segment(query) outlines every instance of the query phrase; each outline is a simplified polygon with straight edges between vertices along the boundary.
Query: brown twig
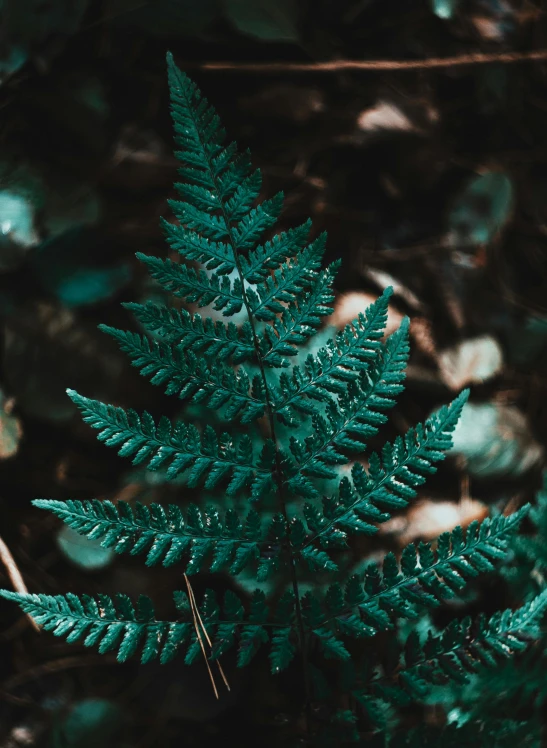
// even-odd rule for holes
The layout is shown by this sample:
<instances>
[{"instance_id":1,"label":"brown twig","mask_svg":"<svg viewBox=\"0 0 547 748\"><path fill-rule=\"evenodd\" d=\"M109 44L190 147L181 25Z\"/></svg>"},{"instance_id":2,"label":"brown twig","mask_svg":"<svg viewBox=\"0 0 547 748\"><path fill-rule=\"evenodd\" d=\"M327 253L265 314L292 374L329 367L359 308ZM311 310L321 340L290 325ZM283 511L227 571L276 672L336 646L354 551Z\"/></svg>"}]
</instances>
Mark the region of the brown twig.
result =
<instances>
[{"instance_id":1,"label":"brown twig","mask_svg":"<svg viewBox=\"0 0 547 748\"><path fill-rule=\"evenodd\" d=\"M185 573L184 576L188 590L189 599L196 633L205 662L212 685L216 699L218 700L219 696L214 677L210 667L201 635L198 621L196 615L196 610L194 604L194 600L189 581Z\"/></svg>"},{"instance_id":2,"label":"brown twig","mask_svg":"<svg viewBox=\"0 0 547 748\"><path fill-rule=\"evenodd\" d=\"M325 72L356 71L384 71L437 69L497 63L511 64L519 62L542 61L547 60L547 48L528 52L472 53L448 57L436 57L414 60L351 60L343 59L321 62L250 62L244 63L225 61L198 63L186 62L181 65L186 69L195 68L208 71L260 72L265 73L288 72L308 72L312 73Z\"/></svg>"},{"instance_id":3,"label":"brown twig","mask_svg":"<svg viewBox=\"0 0 547 748\"><path fill-rule=\"evenodd\" d=\"M187 586L190 604L197 636L206 664L213 687L216 698L219 699L219 695L217 690L216 685L208 660L200 632L199 627L200 625L208 644L212 649L212 643L202 619L195 599L194 593L186 574L185 572L184 577ZM221 676L228 691L230 691L230 687L225 674L219 661L217 659L217 665Z\"/></svg>"},{"instance_id":4,"label":"brown twig","mask_svg":"<svg viewBox=\"0 0 547 748\"><path fill-rule=\"evenodd\" d=\"M6 569L9 578L15 591L22 594L28 594L28 590L22 576L12 555L12 554L0 535L0 560ZM32 617L28 614L28 618L31 624L36 631L40 631L40 627L36 623Z\"/></svg>"}]
</instances>

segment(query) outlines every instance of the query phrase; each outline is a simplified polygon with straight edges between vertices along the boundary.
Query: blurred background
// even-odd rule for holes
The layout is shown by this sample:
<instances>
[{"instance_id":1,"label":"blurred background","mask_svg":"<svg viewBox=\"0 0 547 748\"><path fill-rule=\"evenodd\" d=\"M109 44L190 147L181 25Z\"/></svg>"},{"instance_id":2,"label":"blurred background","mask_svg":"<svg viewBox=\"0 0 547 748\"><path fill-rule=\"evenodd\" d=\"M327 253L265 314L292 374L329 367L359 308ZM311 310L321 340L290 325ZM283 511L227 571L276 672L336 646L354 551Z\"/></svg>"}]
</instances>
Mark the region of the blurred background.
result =
<instances>
[{"instance_id":1,"label":"blurred background","mask_svg":"<svg viewBox=\"0 0 547 748\"><path fill-rule=\"evenodd\" d=\"M264 177L264 193L286 192L282 229L313 219L315 233L328 230L327 260L342 258L334 315L328 319L315 347L366 308L389 284L394 287L387 332L395 330L405 314L411 318L412 351L406 390L381 437L389 438L421 420L465 386L472 387L450 458L408 511L392 520L364 558L420 540L531 500L540 483L547 437L547 59L515 62L496 55L547 49L547 3L540 0L91 0L0 0L0 532L30 591L150 594L160 613L171 615L170 591L183 583L177 570L146 569L140 559L122 558L61 528L56 519L30 507L32 498L101 498L185 503L191 496L159 475L136 469L97 442L64 392L68 386L87 396L139 410L178 415L180 406L137 375L111 339L96 330L100 322L132 330L135 324L119 302L164 298L135 258L135 252L166 254L159 223L176 177L165 70L167 48L217 108L230 135L251 152ZM84 748L101 744L135 748L218 745L219 740L238 740L239 745L278 745L290 710L290 683L272 684L265 664L232 678L232 694L216 703L202 662L186 670L177 660L164 668L114 661L35 632L14 605L0 604L0 747L41 746ZM290 64L348 60L416 61L412 69L297 69ZM428 59L477 53L491 54L489 62L436 68ZM472 605L499 608L500 589L491 580ZM0 587L12 586L6 567L0 563ZM220 582L199 576L195 589ZM253 70L252 62L278 64Z\"/></svg>"}]
</instances>

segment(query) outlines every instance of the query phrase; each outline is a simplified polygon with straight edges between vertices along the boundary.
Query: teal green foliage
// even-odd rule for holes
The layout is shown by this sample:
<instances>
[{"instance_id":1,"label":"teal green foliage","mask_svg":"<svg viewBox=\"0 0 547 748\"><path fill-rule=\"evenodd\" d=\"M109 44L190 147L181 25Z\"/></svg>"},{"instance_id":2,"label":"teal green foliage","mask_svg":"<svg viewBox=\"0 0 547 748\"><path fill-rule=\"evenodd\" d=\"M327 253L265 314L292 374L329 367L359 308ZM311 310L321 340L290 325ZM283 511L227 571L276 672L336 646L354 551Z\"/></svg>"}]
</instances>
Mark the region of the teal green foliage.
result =
<instances>
[{"instance_id":1,"label":"teal green foliage","mask_svg":"<svg viewBox=\"0 0 547 748\"><path fill-rule=\"evenodd\" d=\"M530 536L521 536L515 539L515 546L517 553L535 567L543 572L547 570L547 471L543 477L543 485L541 490L536 494L536 504L532 507L529 517L532 523L535 532Z\"/></svg>"},{"instance_id":2,"label":"teal green foliage","mask_svg":"<svg viewBox=\"0 0 547 748\"><path fill-rule=\"evenodd\" d=\"M461 705L458 712L458 721L464 724L480 718L494 721L510 713L513 719L526 719L536 726L531 734L538 735L547 697L547 680L545 676L547 664L547 642L543 626L536 647L523 653L517 659L510 659L472 677L464 687L452 691L449 698L456 696ZM505 559L500 569L515 598L526 602L537 600L538 590L544 589L547 566L547 474L545 474L542 488L537 495L536 501L528 515L525 530L514 537L510 545L512 552ZM439 699L443 702L443 696L439 694Z\"/></svg>"},{"instance_id":3,"label":"teal green foliage","mask_svg":"<svg viewBox=\"0 0 547 748\"><path fill-rule=\"evenodd\" d=\"M76 703L66 716L55 725L53 739L53 748L93 748L99 744L105 747L116 745L119 740L118 735L123 718L123 714L118 706L114 703L105 699L89 698Z\"/></svg>"},{"instance_id":4,"label":"teal green foliage","mask_svg":"<svg viewBox=\"0 0 547 748\"><path fill-rule=\"evenodd\" d=\"M368 458L366 466L356 460L379 430L402 390L409 351L407 319L387 340L383 339L391 290L317 349L309 346L332 307L336 263L321 270L326 237L311 238L311 223L270 236L282 213L283 195L260 202L261 176L226 137L214 110L168 56L169 83L181 182L175 184L180 199L169 201L177 222L161 223L174 259L137 255L161 287L189 305L192 311L149 303L126 305L141 325L141 334L105 327L145 378L191 406L190 413L210 411L219 417L209 423L170 420L96 401L70 390L69 395L100 440L145 469L165 471L166 478L207 492L219 503L206 507L99 501L35 501L81 535L119 553L144 556L147 564L177 565L187 574L225 571L261 582L274 575L277 584L246 596L228 590L222 598L209 589L198 602L183 592L173 594L177 614L172 622L157 620L150 600L142 596L136 606L126 597L2 593L54 635L116 654L121 662L140 652L142 662L170 660L180 652L188 664L205 655L194 606L211 647L206 656L215 661L235 647L239 667L247 666L261 647L267 648L273 674L293 666L303 667L309 690L301 700L326 701L331 726L308 724L312 736L334 742L359 740L364 730L380 729L386 746L397 719L385 719L391 708L426 702L439 684L460 684L520 652L539 635L540 620L547 603L546 592L527 600L520 609L455 622L422 640L418 633L420 616L457 597L480 573L488 573L508 556L511 542L528 508L443 534L434 544L412 545L355 575L347 570L346 552L357 535L370 536L398 510L406 507L452 446L452 435L468 396L465 392ZM391 668L379 654L383 640L396 645ZM417 621L400 648L397 630L402 621ZM222 313L214 320L193 310L209 306ZM302 361L294 358L306 345L312 352ZM229 319L237 313L246 316L241 324ZM341 694L330 685L340 680Z\"/></svg>"}]
</instances>

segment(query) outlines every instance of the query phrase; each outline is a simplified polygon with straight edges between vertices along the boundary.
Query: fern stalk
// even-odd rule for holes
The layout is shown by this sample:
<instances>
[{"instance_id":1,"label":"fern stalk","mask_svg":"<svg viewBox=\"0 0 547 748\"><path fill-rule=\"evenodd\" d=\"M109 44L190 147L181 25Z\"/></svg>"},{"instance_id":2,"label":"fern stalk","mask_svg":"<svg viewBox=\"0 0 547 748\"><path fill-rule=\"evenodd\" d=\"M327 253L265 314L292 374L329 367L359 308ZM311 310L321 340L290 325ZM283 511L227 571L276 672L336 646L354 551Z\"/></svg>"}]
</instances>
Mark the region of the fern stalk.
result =
<instances>
[{"instance_id":1,"label":"fern stalk","mask_svg":"<svg viewBox=\"0 0 547 748\"><path fill-rule=\"evenodd\" d=\"M289 533L290 527L287 505L284 490L284 483L281 459L276 433L274 410L266 375L266 368L264 364L254 317L245 287L245 279L237 247L226 211L224 201L220 199L219 207L225 226L227 238L232 250L239 279L241 285L243 302L251 329L254 348L266 399L266 410L271 438L275 447L275 479L280 507L286 526L286 538L284 542L288 555L291 583L294 596L299 638L302 658L305 689L308 737L311 728L309 714L311 702L311 691L307 657L307 640L300 600L298 581L296 570L296 560ZM196 132L200 137L202 149L208 163L210 178L215 185L219 194L222 194L207 151L207 144L201 140L201 133L200 124L193 115ZM170 79L178 77L179 73L171 54L167 55ZM193 103L187 100L188 110L194 115ZM180 85L180 92L186 91L184 86Z\"/></svg>"}]
</instances>

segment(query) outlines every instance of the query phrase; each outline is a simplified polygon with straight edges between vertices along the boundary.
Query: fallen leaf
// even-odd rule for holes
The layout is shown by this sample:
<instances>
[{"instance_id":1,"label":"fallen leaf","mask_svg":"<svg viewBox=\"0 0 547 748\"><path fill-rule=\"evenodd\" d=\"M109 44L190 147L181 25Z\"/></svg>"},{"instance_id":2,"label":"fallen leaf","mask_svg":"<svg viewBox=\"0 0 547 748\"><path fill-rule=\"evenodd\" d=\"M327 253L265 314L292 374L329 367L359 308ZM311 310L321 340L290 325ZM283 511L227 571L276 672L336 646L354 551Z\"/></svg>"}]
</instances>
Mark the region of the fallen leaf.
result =
<instances>
[{"instance_id":1,"label":"fallen leaf","mask_svg":"<svg viewBox=\"0 0 547 748\"><path fill-rule=\"evenodd\" d=\"M468 403L464 406L460 420L454 432L451 453L464 458L468 472L474 476L487 477L496 477L504 475L518 476L535 466L543 457L543 447L534 439L525 415L515 406L490 401L481 403Z\"/></svg>"},{"instance_id":2,"label":"fallen leaf","mask_svg":"<svg viewBox=\"0 0 547 748\"><path fill-rule=\"evenodd\" d=\"M484 382L499 373L503 367L503 352L498 342L491 336L487 335L462 341L454 346L439 353L438 362L441 377L447 386L457 391L469 384Z\"/></svg>"},{"instance_id":3,"label":"fallen leaf","mask_svg":"<svg viewBox=\"0 0 547 748\"><path fill-rule=\"evenodd\" d=\"M434 501L425 499L413 505L404 516L393 518L380 526L380 532L384 534L394 534L399 545L403 547L416 540L432 541L444 532L452 531L456 526L466 527L474 520L482 521L489 513L486 505L473 499L465 499L459 502L443 501Z\"/></svg>"},{"instance_id":4,"label":"fallen leaf","mask_svg":"<svg viewBox=\"0 0 547 748\"><path fill-rule=\"evenodd\" d=\"M367 132L375 132L383 130L412 131L418 130L404 112L392 103L380 100L372 107L362 111L358 116L357 121L357 125L360 130Z\"/></svg>"},{"instance_id":5,"label":"fallen leaf","mask_svg":"<svg viewBox=\"0 0 547 748\"><path fill-rule=\"evenodd\" d=\"M23 433L21 420L12 414L10 404L12 401L5 399L3 394L0 391L0 459L6 459L12 457L17 453L20 441Z\"/></svg>"}]
</instances>

